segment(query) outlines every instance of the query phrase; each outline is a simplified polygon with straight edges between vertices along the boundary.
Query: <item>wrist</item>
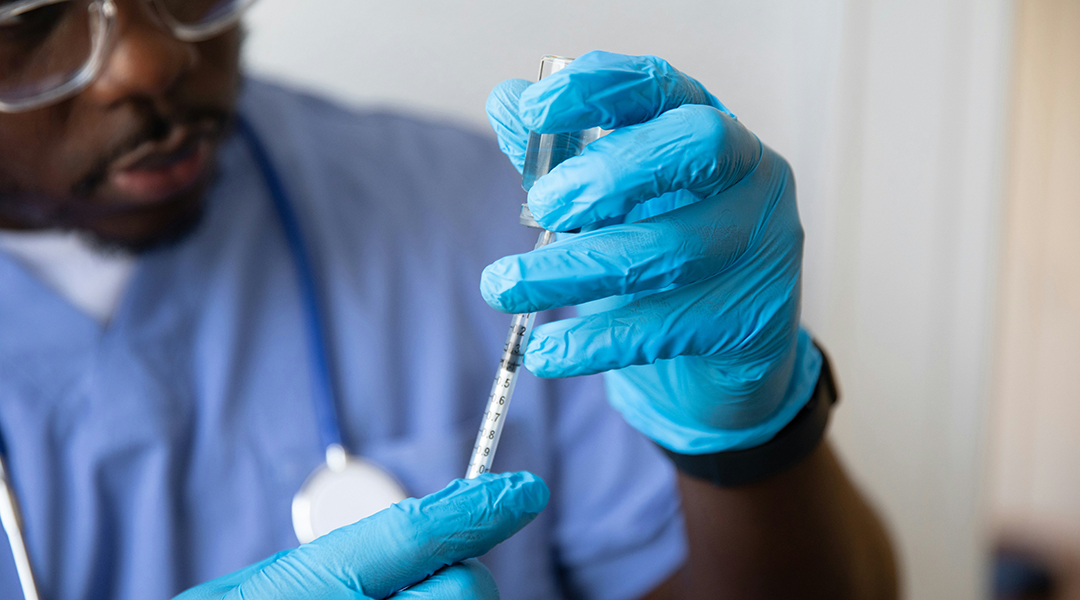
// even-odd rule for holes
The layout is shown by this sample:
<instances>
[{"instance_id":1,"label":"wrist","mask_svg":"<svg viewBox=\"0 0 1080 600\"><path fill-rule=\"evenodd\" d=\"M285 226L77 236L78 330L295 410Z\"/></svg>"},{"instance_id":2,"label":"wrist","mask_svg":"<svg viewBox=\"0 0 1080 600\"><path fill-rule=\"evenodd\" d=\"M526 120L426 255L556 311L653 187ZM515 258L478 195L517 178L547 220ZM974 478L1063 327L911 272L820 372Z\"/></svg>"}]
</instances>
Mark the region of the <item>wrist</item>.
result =
<instances>
[{"instance_id":1,"label":"wrist","mask_svg":"<svg viewBox=\"0 0 1080 600\"><path fill-rule=\"evenodd\" d=\"M766 443L750 448L706 454L681 454L661 447L681 473L710 482L720 487L732 487L746 485L767 479L786 471L803 461L819 447L824 437L832 407L838 400L838 392L829 362L823 353L818 350L820 361L820 372L809 400L791 421Z\"/></svg>"},{"instance_id":2,"label":"wrist","mask_svg":"<svg viewBox=\"0 0 1080 600\"><path fill-rule=\"evenodd\" d=\"M723 402L709 402L722 409L733 407L755 410L766 404L769 412L742 425L729 415L720 420L732 425L718 426L705 413L697 414L687 408L687 398L713 398L718 392L710 380L716 376L716 365L698 363L696 373L687 362L680 365L677 360L644 367L631 367L620 372L608 373L605 379L609 400L630 424L665 449L676 453L693 455L746 449L766 443L795 418L811 397L821 368L822 358L807 332L800 328L785 365L777 368L771 380L760 386L753 393L734 400L729 397ZM652 376L655 369L661 376Z\"/></svg>"}]
</instances>

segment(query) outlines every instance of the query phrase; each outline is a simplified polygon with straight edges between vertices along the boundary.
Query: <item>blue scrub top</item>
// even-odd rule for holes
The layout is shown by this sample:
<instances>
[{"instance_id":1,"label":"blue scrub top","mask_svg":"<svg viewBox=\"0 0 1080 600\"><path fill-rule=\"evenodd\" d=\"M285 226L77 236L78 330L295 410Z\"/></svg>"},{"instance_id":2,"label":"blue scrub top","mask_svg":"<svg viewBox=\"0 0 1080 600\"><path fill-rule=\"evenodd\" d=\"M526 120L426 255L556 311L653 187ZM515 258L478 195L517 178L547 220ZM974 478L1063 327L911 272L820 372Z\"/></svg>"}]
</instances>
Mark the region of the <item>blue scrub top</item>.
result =
<instances>
[{"instance_id":1,"label":"blue scrub top","mask_svg":"<svg viewBox=\"0 0 1080 600\"><path fill-rule=\"evenodd\" d=\"M41 589L48 600L161 600L298 544L291 527L290 500L308 474L323 460L312 404L311 363L295 269L261 176L243 142L234 136L224 144L204 220L183 243L144 255L113 322L102 328L0 252L0 423ZM330 322L332 367L342 398L341 411L346 447L388 468L415 497L432 493L464 472L510 319L485 305L477 289L482 268L496 258L531 249L536 233L516 224L522 193L519 177L491 139L442 124L380 113L359 113L265 83L247 81L240 107L267 145L307 237ZM605 401L602 381L595 377L548 381L522 376L494 467L497 471L528 470L543 477L553 490L551 505L534 523L484 557L506 599L577 597L618 600L640 597L669 576L685 559L685 541L672 468L652 444L627 426ZM7 544L0 546L0 598L21 598Z\"/></svg>"}]
</instances>

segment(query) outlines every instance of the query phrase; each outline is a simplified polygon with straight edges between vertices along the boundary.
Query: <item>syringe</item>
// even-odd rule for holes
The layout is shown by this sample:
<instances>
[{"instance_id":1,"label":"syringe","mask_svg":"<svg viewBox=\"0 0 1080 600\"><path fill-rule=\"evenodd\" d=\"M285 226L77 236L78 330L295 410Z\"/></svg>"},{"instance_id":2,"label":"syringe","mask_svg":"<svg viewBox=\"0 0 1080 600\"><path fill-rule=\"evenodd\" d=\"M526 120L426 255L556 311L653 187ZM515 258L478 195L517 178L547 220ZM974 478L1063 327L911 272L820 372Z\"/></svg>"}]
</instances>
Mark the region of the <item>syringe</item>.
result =
<instances>
[{"instance_id":1,"label":"syringe","mask_svg":"<svg viewBox=\"0 0 1080 600\"><path fill-rule=\"evenodd\" d=\"M471 479L489 471L506 421L506 414L514 392L535 318L535 312L514 315L490 394L482 423L465 478ZM599 127L588 130L555 134L530 133L523 170L523 187L527 192L537 180L565 160L581 153L586 145L601 135ZM539 80L567 66L573 59L549 55L542 58ZM530 227L544 229L533 219L527 205L522 206L521 223ZM555 233L543 229L534 249L538 249L554 241Z\"/></svg>"}]
</instances>

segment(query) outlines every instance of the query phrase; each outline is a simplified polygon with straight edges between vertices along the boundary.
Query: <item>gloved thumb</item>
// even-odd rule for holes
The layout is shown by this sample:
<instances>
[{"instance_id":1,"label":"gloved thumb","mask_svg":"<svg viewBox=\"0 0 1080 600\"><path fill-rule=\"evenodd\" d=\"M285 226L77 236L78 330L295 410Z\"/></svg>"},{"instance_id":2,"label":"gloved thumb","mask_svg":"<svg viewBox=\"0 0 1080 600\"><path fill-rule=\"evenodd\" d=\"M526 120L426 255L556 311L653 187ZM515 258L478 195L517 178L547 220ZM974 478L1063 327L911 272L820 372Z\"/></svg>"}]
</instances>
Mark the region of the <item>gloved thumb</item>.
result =
<instances>
[{"instance_id":1,"label":"gloved thumb","mask_svg":"<svg viewBox=\"0 0 1080 600\"><path fill-rule=\"evenodd\" d=\"M303 598L384 598L405 587L421 581L444 567L484 554L531 522L547 504L550 493L543 481L529 472L487 475L471 480L455 480L445 489L420 499L410 498L357 523L337 530L280 557L241 584L227 597L255 600L279 600Z\"/></svg>"},{"instance_id":2,"label":"gloved thumb","mask_svg":"<svg viewBox=\"0 0 1080 600\"><path fill-rule=\"evenodd\" d=\"M530 82L519 79L512 79L501 82L490 94L486 103L486 110L489 121L496 134L500 149L509 158L519 173L523 170L529 133L518 113L520 97L524 90L530 86Z\"/></svg>"}]
</instances>

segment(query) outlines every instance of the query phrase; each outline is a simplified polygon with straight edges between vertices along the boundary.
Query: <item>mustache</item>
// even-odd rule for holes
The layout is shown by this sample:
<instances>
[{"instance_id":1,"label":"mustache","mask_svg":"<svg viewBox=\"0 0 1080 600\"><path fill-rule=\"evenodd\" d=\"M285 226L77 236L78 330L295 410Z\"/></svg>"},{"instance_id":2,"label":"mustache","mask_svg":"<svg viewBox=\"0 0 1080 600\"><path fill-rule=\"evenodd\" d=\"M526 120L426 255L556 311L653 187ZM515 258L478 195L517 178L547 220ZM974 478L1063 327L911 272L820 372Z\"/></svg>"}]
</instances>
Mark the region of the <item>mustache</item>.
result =
<instances>
[{"instance_id":1,"label":"mustache","mask_svg":"<svg viewBox=\"0 0 1080 600\"><path fill-rule=\"evenodd\" d=\"M91 196L106 180L112 165L144 144L150 142L159 142L165 140L176 127L200 125L214 141L220 140L232 125L233 113L228 110L204 107L188 109L175 115L165 116L154 113L148 115L145 123L137 130L117 144L92 164L85 174L71 186L70 195L76 198L85 198Z\"/></svg>"},{"instance_id":2,"label":"mustache","mask_svg":"<svg viewBox=\"0 0 1080 600\"><path fill-rule=\"evenodd\" d=\"M12 183L0 184L0 227L16 225L20 228L47 228L78 229L85 221L128 211L128 207L104 206L78 200L90 197L106 182L111 167L115 162L147 142L156 142L166 138L174 128L198 123L202 132L216 141L224 137L231 128L234 117L232 109L193 108L167 116L147 110L143 121L132 133L124 137L91 165L65 195L56 197L27 189Z\"/></svg>"}]
</instances>

